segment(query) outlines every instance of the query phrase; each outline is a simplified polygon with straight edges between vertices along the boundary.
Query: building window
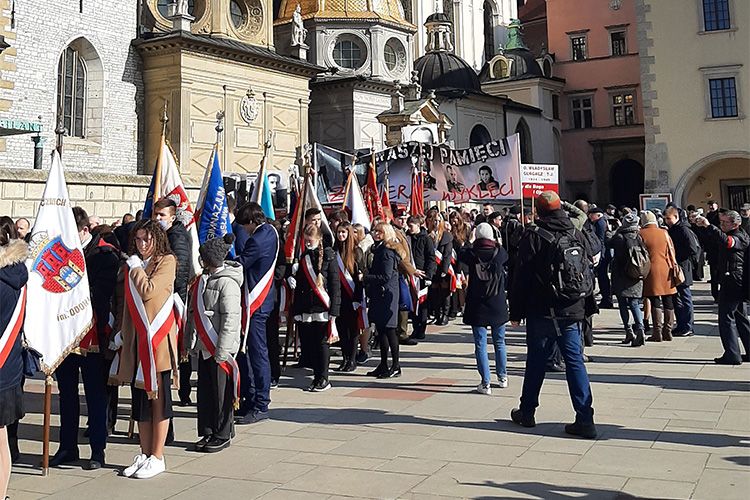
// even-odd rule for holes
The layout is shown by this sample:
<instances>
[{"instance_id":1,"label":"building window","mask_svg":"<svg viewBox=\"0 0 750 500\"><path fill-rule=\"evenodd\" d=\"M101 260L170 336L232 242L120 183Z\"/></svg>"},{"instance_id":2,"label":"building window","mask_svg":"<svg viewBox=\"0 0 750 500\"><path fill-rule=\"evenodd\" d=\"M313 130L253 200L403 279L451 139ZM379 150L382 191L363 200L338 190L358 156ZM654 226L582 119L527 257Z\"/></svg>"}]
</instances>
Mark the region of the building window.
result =
<instances>
[{"instance_id":1,"label":"building window","mask_svg":"<svg viewBox=\"0 0 750 500\"><path fill-rule=\"evenodd\" d=\"M703 0L703 6L704 28L705 31L713 31L730 29L729 0Z\"/></svg>"},{"instance_id":2,"label":"building window","mask_svg":"<svg viewBox=\"0 0 750 500\"><path fill-rule=\"evenodd\" d=\"M342 68L353 70L360 68L364 63L366 51L358 41L351 37L344 37L338 39L333 48L333 58L336 64Z\"/></svg>"},{"instance_id":3,"label":"building window","mask_svg":"<svg viewBox=\"0 0 750 500\"><path fill-rule=\"evenodd\" d=\"M587 56L586 48L586 44L587 40L585 35L577 35L571 37L571 48L572 60L577 61L581 60L585 60Z\"/></svg>"},{"instance_id":4,"label":"building window","mask_svg":"<svg viewBox=\"0 0 750 500\"><path fill-rule=\"evenodd\" d=\"M521 163L533 163L533 152L531 134L528 126L525 120L521 117L516 127L515 131L519 136L521 159Z\"/></svg>"},{"instance_id":5,"label":"building window","mask_svg":"<svg viewBox=\"0 0 750 500\"><path fill-rule=\"evenodd\" d=\"M560 118L559 109L559 95L553 93L552 98L552 111L553 119L558 119Z\"/></svg>"},{"instance_id":6,"label":"building window","mask_svg":"<svg viewBox=\"0 0 750 500\"><path fill-rule=\"evenodd\" d=\"M613 122L615 126L623 126L632 125L635 123L634 106L634 92L625 92L627 93L612 94L611 96L612 104Z\"/></svg>"},{"instance_id":7,"label":"building window","mask_svg":"<svg viewBox=\"0 0 750 500\"><path fill-rule=\"evenodd\" d=\"M710 98L711 106L711 114L712 118L717 118L738 117L738 111L736 85L736 81L733 76L728 78L723 78L709 79Z\"/></svg>"},{"instance_id":8,"label":"building window","mask_svg":"<svg viewBox=\"0 0 750 500\"><path fill-rule=\"evenodd\" d=\"M384 58L386 66L389 72L393 74L401 74L406 68L407 59L405 46L396 38L391 38L386 43L384 47Z\"/></svg>"},{"instance_id":9,"label":"building window","mask_svg":"<svg viewBox=\"0 0 750 500\"><path fill-rule=\"evenodd\" d=\"M241 5L239 1L235 0L230 0L229 6L230 8L230 18L233 25L235 29L242 29L246 23L248 18L245 8Z\"/></svg>"},{"instance_id":10,"label":"building window","mask_svg":"<svg viewBox=\"0 0 750 500\"><path fill-rule=\"evenodd\" d=\"M58 113L62 113L63 124L69 136L85 138L86 87L87 76L85 62L77 50L67 47L60 58L58 66L58 86L57 105Z\"/></svg>"},{"instance_id":11,"label":"building window","mask_svg":"<svg viewBox=\"0 0 750 500\"><path fill-rule=\"evenodd\" d=\"M501 79L509 77L509 65L508 60L501 56L497 56L492 64L491 69L491 78L496 79Z\"/></svg>"},{"instance_id":12,"label":"building window","mask_svg":"<svg viewBox=\"0 0 750 500\"><path fill-rule=\"evenodd\" d=\"M611 56L621 56L627 54L626 39L626 31L615 31L610 33Z\"/></svg>"},{"instance_id":13,"label":"building window","mask_svg":"<svg viewBox=\"0 0 750 500\"><path fill-rule=\"evenodd\" d=\"M590 128L593 126L593 121L592 96L586 96L584 97L577 97L571 98L572 122L572 126L577 129Z\"/></svg>"},{"instance_id":14,"label":"building window","mask_svg":"<svg viewBox=\"0 0 750 500\"><path fill-rule=\"evenodd\" d=\"M495 52L494 24L493 19L494 15L492 3L489 1L485 0L483 7L484 35L484 44L485 60L488 61L494 56Z\"/></svg>"}]
</instances>

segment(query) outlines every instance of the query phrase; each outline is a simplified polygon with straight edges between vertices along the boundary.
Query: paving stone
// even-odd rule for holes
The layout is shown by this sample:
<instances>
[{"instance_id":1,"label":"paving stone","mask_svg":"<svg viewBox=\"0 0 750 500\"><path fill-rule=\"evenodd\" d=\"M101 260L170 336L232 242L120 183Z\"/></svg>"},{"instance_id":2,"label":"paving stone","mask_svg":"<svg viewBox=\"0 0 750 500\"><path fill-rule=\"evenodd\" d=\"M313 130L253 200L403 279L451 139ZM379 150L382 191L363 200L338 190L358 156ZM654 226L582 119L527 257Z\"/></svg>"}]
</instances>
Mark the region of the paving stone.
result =
<instances>
[{"instance_id":1,"label":"paving stone","mask_svg":"<svg viewBox=\"0 0 750 500\"><path fill-rule=\"evenodd\" d=\"M750 471L733 471L713 469L706 469L700 478L693 494L692 498L698 499L747 500L750 489Z\"/></svg>"},{"instance_id":2,"label":"paving stone","mask_svg":"<svg viewBox=\"0 0 750 500\"><path fill-rule=\"evenodd\" d=\"M678 499L685 499L690 497L696 485L691 482L685 482L667 481L652 479L632 478L627 481L622 492L641 498Z\"/></svg>"},{"instance_id":3,"label":"paving stone","mask_svg":"<svg viewBox=\"0 0 750 500\"><path fill-rule=\"evenodd\" d=\"M285 489L369 498L397 498L424 480L425 476L366 470L355 470L341 469L328 466L321 466L285 485Z\"/></svg>"}]
</instances>

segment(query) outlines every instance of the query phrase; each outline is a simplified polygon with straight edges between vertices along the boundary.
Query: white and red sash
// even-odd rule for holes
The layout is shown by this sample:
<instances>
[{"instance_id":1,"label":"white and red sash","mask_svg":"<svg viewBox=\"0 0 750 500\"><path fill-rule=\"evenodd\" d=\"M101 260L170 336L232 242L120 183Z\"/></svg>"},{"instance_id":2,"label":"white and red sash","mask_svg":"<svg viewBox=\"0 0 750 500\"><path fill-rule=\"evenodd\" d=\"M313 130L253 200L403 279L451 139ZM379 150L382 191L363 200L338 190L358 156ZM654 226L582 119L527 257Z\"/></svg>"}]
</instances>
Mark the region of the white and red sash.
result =
<instances>
[{"instance_id":1,"label":"white and red sash","mask_svg":"<svg viewBox=\"0 0 750 500\"><path fill-rule=\"evenodd\" d=\"M241 295L241 306L242 310L241 323L241 330L243 337L248 334L250 320L255 311L259 309L265 301L273 284L274 275L279 249L279 240L278 235L275 235L276 245L273 262L260 279L252 290L250 291L246 280L243 284Z\"/></svg>"},{"instance_id":2,"label":"white and red sash","mask_svg":"<svg viewBox=\"0 0 750 500\"><path fill-rule=\"evenodd\" d=\"M92 327L79 344L79 348L82 354L102 352L102 350L99 344L98 329L98 320L96 315L94 312ZM107 324L105 326L105 332L106 338L109 338L113 330L115 320L114 315L110 312Z\"/></svg>"},{"instance_id":3,"label":"white and red sash","mask_svg":"<svg viewBox=\"0 0 750 500\"><path fill-rule=\"evenodd\" d=\"M158 375L156 365L156 359L157 349L160 344L167 336L176 322L174 310L174 294L169 295L152 322L149 322L143 301L136 289L130 274L128 272L125 289L125 299L136 334L139 363L136 375L136 386L141 387L147 392L149 399L156 399L158 395Z\"/></svg>"},{"instance_id":4,"label":"white and red sash","mask_svg":"<svg viewBox=\"0 0 750 500\"><path fill-rule=\"evenodd\" d=\"M174 300L174 304L173 306L174 310L175 320L178 330L178 345L181 345L183 339L187 316L187 308L181 297L176 293L173 294Z\"/></svg>"},{"instance_id":5,"label":"white and red sash","mask_svg":"<svg viewBox=\"0 0 750 500\"><path fill-rule=\"evenodd\" d=\"M412 301L412 310L416 315L420 304L424 303L427 297L428 293L428 287L420 288L420 280L418 277L411 275L408 280L409 288Z\"/></svg>"},{"instance_id":6,"label":"white and red sash","mask_svg":"<svg viewBox=\"0 0 750 500\"><path fill-rule=\"evenodd\" d=\"M330 308L330 298L324 287L318 285L313 265L309 253L302 260L301 268L312 290L323 304L327 310Z\"/></svg>"},{"instance_id":7,"label":"white and red sash","mask_svg":"<svg viewBox=\"0 0 750 500\"><path fill-rule=\"evenodd\" d=\"M455 292L457 288L457 279L455 271L451 263L448 268L448 274L451 279L450 284L450 288L451 292ZM436 249L435 252L435 257L438 268L441 264L443 259L442 253Z\"/></svg>"},{"instance_id":8,"label":"white and red sash","mask_svg":"<svg viewBox=\"0 0 750 500\"><path fill-rule=\"evenodd\" d=\"M367 305L366 296L363 289L358 298L355 298L355 294L356 286L353 278L344 264L343 260L338 252L336 253L338 264L339 274L343 289L352 302L357 302L361 305L356 309L357 313L358 328L365 329L369 328L369 321L367 315Z\"/></svg>"},{"instance_id":9,"label":"white and red sash","mask_svg":"<svg viewBox=\"0 0 750 500\"><path fill-rule=\"evenodd\" d=\"M203 344L211 356L215 356L219 338L218 334L206 313L203 293L204 293L207 276L203 275L196 283L193 287L192 294L193 306L193 318L197 332ZM220 363L219 365L225 373L231 377L235 389L234 393L235 395L234 405L235 409L239 407L240 395L240 374L239 367L235 359L230 355L229 359Z\"/></svg>"},{"instance_id":10,"label":"white and red sash","mask_svg":"<svg viewBox=\"0 0 750 500\"><path fill-rule=\"evenodd\" d=\"M0 368L2 368L10 353L22 328L24 321L26 305L27 290L25 284L21 289L19 298L8 323L0 339Z\"/></svg>"}]
</instances>

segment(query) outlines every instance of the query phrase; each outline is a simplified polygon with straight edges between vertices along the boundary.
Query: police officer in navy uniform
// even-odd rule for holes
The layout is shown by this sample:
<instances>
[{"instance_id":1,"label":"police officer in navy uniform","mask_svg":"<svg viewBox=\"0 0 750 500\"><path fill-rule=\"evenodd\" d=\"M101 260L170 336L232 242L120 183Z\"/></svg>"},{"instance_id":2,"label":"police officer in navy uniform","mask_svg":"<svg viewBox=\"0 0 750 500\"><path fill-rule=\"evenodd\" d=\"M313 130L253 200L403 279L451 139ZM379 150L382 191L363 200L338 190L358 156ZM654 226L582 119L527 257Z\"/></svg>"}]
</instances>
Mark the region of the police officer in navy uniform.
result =
<instances>
[{"instance_id":1,"label":"police officer in navy uniform","mask_svg":"<svg viewBox=\"0 0 750 500\"><path fill-rule=\"evenodd\" d=\"M96 321L94 331L90 333L94 338L83 340L91 345L85 354L79 350L68 355L55 371L58 383L60 407L60 447L50 461L50 466L54 467L79 460L78 437L80 408L79 403L79 372L82 376L88 414L89 442L92 450L88 469L100 469L105 464L105 450L108 432L107 423L107 406L108 402L104 359L102 351L109 346L108 326L112 297L115 289L119 260L117 248L103 240L100 235L92 236L89 231L87 213L81 207L74 207L73 212L83 248L89 282L91 301Z\"/></svg>"}]
</instances>

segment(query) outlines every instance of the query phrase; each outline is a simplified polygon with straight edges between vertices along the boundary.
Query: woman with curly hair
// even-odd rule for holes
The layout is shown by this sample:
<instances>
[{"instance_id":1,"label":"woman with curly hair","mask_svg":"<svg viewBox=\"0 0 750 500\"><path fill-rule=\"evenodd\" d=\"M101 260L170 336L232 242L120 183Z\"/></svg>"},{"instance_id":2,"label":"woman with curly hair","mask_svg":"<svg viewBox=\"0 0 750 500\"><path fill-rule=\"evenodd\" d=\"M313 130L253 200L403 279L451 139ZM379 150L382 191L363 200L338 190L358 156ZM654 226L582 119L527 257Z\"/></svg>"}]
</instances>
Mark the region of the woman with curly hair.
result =
<instances>
[{"instance_id":1,"label":"woman with curly hair","mask_svg":"<svg viewBox=\"0 0 750 500\"><path fill-rule=\"evenodd\" d=\"M177 327L173 311L173 286L176 270L176 260L171 251L166 233L156 220L146 219L135 224L130 237L130 255L121 273L124 302L117 312L115 332L118 324L120 333L116 338L114 347L121 346L117 370L110 383L122 385L130 384L132 392L132 418L137 421L141 452L134 459L133 463L123 471L123 476L144 479L153 477L166 470L163 452L172 414L171 384L177 382Z\"/></svg>"}]
</instances>

